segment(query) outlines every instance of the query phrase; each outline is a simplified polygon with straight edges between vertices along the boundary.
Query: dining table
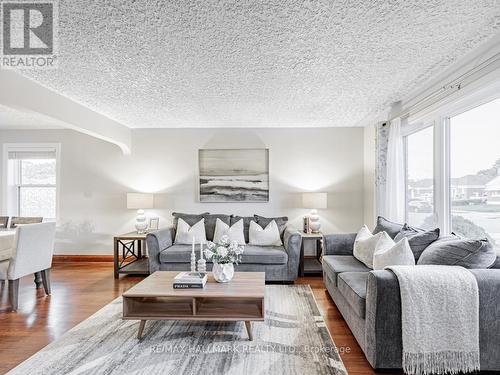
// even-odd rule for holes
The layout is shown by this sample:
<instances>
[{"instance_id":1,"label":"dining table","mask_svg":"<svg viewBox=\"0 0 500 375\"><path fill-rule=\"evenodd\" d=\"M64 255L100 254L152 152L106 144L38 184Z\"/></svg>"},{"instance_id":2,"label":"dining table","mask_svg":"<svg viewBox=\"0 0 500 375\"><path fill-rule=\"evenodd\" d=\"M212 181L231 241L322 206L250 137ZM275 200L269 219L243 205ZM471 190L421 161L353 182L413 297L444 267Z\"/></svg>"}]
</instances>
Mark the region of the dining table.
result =
<instances>
[{"instance_id":1,"label":"dining table","mask_svg":"<svg viewBox=\"0 0 500 375\"><path fill-rule=\"evenodd\" d=\"M3 261L11 258L12 254L15 235L15 230L1 230L0 233L0 261Z\"/></svg>"}]
</instances>

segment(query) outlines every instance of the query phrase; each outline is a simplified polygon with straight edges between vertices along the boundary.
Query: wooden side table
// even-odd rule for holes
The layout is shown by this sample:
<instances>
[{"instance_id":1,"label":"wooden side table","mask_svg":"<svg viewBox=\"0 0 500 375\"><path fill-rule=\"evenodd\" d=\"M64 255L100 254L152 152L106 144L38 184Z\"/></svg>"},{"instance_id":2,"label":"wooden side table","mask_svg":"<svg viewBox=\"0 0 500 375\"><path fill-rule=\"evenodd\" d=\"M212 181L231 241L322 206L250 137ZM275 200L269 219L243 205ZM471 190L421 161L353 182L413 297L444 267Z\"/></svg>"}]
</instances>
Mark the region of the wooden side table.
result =
<instances>
[{"instance_id":1,"label":"wooden side table","mask_svg":"<svg viewBox=\"0 0 500 375\"><path fill-rule=\"evenodd\" d=\"M321 260L323 245L323 234L319 232L317 233L308 233L300 232L302 239L300 254L299 272L299 276L310 275L318 275L322 274L322 265ZM312 257L304 257L304 245L306 241L315 241L316 245L316 255Z\"/></svg>"},{"instance_id":2,"label":"wooden side table","mask_svg":"<svg viewBox=\"0 0 500 375\"><path fill-rule=\"evenodd\" d=\"M131 232L114 237L114 278L117 279L120 274L130 274L149 275L149 260L143 253L146 249L145 238L146 240L146 234L140 234L136 232Z\"/></svg>"}]
</instances>

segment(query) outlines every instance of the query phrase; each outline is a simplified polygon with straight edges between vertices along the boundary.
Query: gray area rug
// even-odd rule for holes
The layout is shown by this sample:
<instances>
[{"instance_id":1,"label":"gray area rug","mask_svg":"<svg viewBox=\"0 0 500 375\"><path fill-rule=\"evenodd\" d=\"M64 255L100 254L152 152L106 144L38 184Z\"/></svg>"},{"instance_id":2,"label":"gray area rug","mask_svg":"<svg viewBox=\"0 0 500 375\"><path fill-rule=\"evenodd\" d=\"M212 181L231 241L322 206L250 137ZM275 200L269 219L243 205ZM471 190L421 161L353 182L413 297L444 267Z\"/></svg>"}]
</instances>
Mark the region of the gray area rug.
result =
<instances>
[{"instance_id":1,"label":"gray area rug","mask_svg":"<svg viewBox=\"0 0 500 375\"><path fill-rule=\"evenodd\" d=\"M147 321L142 341L136 338L139 321L122 321L122 299L118 298L72 329L55 341L12 370L9 374L176 374L256 374L326 374L347 375L346 371L321 315L309 285L286 286L269 284L266 288L266 321L253 323L254 341L248 341L244 322Z\"/></svg>"}]
</instances>

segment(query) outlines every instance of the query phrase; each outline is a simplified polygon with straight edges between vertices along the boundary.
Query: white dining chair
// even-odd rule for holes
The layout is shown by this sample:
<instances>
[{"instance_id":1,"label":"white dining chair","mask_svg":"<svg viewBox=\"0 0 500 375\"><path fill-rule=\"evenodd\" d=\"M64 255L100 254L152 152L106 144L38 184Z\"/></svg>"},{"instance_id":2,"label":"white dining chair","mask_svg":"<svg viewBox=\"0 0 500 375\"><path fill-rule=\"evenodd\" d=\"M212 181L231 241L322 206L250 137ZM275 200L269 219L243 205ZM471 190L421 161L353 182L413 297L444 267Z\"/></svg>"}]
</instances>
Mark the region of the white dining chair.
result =
<instances>
[{"instance_id":1,"label":"white dining chair","mask_svg":"<svg viewBox=\"0 0 500 375\"><path fill-rule=\"evenodd\" d=\"M42 223L19 225L16 229L16 233L13 245L12 254L11 258L0 262L0 280L8 280L9 300L13 311L17 311L18 305L19 283L20 278L27 275L41 273L44 290L47 295L51 294L50 285L50 270L52 262L55 234L55 222L46 222Z\"/></svg>"}]
</instances>

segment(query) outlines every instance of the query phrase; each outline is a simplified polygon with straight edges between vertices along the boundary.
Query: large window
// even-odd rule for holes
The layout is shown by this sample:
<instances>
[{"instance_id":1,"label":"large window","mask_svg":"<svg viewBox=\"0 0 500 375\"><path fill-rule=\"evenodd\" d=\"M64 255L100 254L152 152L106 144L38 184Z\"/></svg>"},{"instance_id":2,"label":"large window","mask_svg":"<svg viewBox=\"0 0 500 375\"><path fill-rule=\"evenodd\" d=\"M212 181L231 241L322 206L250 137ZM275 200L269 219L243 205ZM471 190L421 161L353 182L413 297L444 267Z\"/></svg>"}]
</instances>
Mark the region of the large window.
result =
<instances>
[{"instance_id":1,"label":"large window","mask_svg":"<svg viewBox=\"0 0 500 375\"><path fill-rule=\"evenodd\" d=\"M500 99L491 100L485 104L478 95L442 108L426 119L435 125L430 127L410 123L406 129L405 143L406 173L406 217L409 224L423 228L440 227L443 234L453 233L468 238L481 239L488 238L496 247L500 246L500 148L497 143L500 138Z\"/></svg>"},{"instance_id":2,"label":"large window","mask_svg":"<svg viewBox=\"0 0 500 375\"><path fill-rule=\"evenodd\" d=\"M453 232L471 238L488 238L493 242L500 245L500 149L499 145L500 135L500 98L453 117L449 120L450 148L450 194L451 228Z\"/></svg>"},{"instance_id":3,"label":"large window","mask_svg":"<svg viewBox=\"0 0 500 375\"><path fill-rule=\"evenodd\" d=\"M7 172L4 201L7 208L7 214L14 216L39 216L44 218L44 220L55 220L57 215L57 163L58 147L54 146L33 145L27 146L7 145L4 154L7 160L6 166Z\"/></svg>"},{"instance_id":4,"label":"large window","mask_svg":"<svg viewBox=\"0 0 500 375\"><path fill-rule=\"evenodd\" d=\"M434 185L433 181L434 177L433 158L433 125L406 136L405 142L406 152L406 211L407 221L410 225L422 228L430 228L436 226L433 219L434 191Z\"/></svg>"}]
</instances>

